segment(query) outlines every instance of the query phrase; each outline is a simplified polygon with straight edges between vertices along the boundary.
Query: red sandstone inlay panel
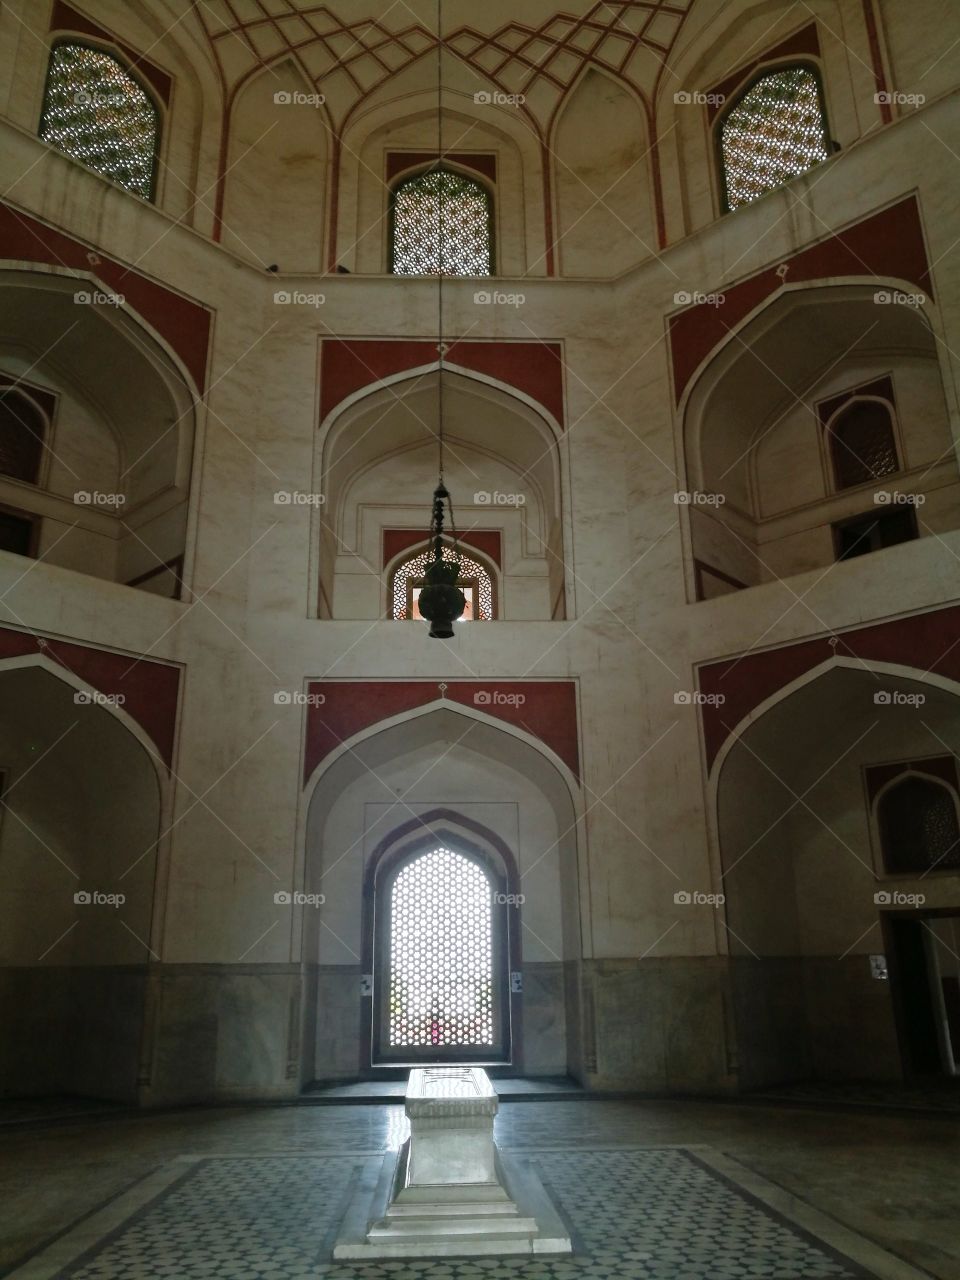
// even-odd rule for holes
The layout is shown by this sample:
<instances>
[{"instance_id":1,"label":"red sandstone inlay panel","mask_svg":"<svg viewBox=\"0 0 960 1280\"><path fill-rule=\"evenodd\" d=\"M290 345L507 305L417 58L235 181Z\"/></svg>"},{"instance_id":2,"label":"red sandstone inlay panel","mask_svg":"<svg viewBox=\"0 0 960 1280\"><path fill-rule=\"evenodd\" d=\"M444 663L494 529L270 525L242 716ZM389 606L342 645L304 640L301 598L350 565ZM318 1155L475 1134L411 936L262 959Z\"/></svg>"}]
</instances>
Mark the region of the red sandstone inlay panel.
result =
<instances>
[{"instance_id":1,"label":"red sandstone inlay panel","mask_svg":"<svg viewBox=\"0 0 960 1280\"><path fill-rule=\"evenodd\" d=\"M701 704L708 768L713 763L726 738L747 715L768 698L810 670L835 656L895 664L916 669L918 679L929 672L960 681L960 605L842 632L834 637L827 636L698 666L698 687L702 694L724 696L723 705Z\"/></svg>"},{"instance_id":2,"label":"red sandstone inlay panel","mask_svg":"<svg viewBox=\"0 0 960 1280\"><path fill-rule=\"evenodd\" d=\"M178 667L126 654L120 654L70 642L37 636L31 633L0 627L0 658L40 654L103 694L123 696L122 709L140 725L154 742L158 753L169 769L172 763L179 692L180 671Z\"/></svg>"},{"instance_id":3,"label":"red sandstone inlay panel","mask_svg":"<svg viewBox=\"0 0 960 1280\"><path fill-rule=\"evenodd\" d=\"M857 223L737 284L714 288L711 293L722 293L725 299L722 307L705 302L692 305L668 319L668 327L677 402L704 358L756 307L785 283L838 277L895 278L911 282L932 298L932 287L918 204L913 195L888 208Z\"/></svg>"},{"instance_id":4,"label":"red sandstone inlay panel","mask_svg":"<svg viewBox=\"0 0 960 1280\"><path fill-rule=\"evenodd\" d=\"M563 422L562 348L560 342L485 342L464 340L450 343L444 360L454 371L457 367L483 374L515 388L543 405L559 423ZM330 340L321 343L321 421L346 398L365 387L374 387L380 380L438 361L438 348L435 340L388 341L376 339Z\"/></svg>"},{"instance_id":5,"label":"red sandstone inlay panel","mask_svg":"<svg viewBox=\"0 0 960 1280\"><path fill-rule=\"evenodd\" d=\"M389 564L393 558L408 548L424 543L427 539L429 531L427 523L428 511L423 528L419 530L407 529L383 529L383 567ZM466 530L457 530L458 540L466 546L472 546L496 564L499 569L502 565L501 546L501 535L499 531L478 529Z\"/></svg>"},{"instance_id":6,"label":"red sandstone inlay panel","mask_svg":"<svg viewBox=\"0 0 960 1280\"><path fill-rule=\"evenodd\" d=\"M308 693L324 696L321 705L307 705L304 785L320 763L352 736L382 721L434 702L442 695L437 681L360 681L318 680L309 682ZM575 681L565 680L521 681L517 680L447 681L443 697L452 704L470 706L529 733L549 746L579 779L579 759ZM499 701L504 695L522 695L523 703Z\"/></svg>"},{"instance_id":7,"label":"red sandstone inlay panel","mask_svg":"<svg viewBox=\"0 0 960 1280\"><path fill-rule=\"evenodd\" d=\"M112 291L121 294L165 339L184 362L201 392L205 386L212 314L207 308L167 288L63 233L0 201L0 257L64 267L91 273ZM100 262L91 265L88 255L94 251Z\"/></svg>"}]
</instances>

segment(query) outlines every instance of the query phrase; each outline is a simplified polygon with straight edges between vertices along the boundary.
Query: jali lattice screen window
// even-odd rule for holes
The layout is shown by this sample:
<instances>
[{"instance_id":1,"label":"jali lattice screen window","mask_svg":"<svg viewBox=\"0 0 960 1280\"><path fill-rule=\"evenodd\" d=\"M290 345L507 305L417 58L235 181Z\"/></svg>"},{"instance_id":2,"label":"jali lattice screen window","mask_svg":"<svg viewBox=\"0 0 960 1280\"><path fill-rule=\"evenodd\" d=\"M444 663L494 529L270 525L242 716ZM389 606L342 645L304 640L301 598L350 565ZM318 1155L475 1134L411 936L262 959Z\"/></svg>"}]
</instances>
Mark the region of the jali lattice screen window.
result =
<instances>
[{"instance_id":1,"label":"jali lattice screen window","mask_svg":"<svg viewBox=\"0 0 960 1280\"><path fill-rule=\"evenodd\" d=\"M877 815L884 865L889 874L924 873L935 871L955 871L960 869L960 828L953 792L946 786L932 780L914 775L892 785L882 796L878 804Z\"/></svg>"},{"instance_id":2,"label":"jali lattice screen window","mask_svg":"<svg viewBox=\"0 0 960 1280\"><path fill-rule=\"evenodd\" d=\"M432 550L424 550L398 566L393 575L391 589L391 615L396 620L420 619L418 600L427 566L434 556ZM479 561L461 554L461 576L458 583L467 600L467 607L461 621L490 620L494 617L494 594L492 577ZM453 561L456 557L451 547L443 546L444 561Z\"/></svg>"},{"instance_id":3,"label":"jali lattice screen window","mask_svg":"<svg viewBox=\"0 0 960 1280\"><path fill-rule=\"evenodd\" d=\"M79 43L60 43L52 50L39 133L41 137L65 153L146 200L153 199L159 139L159 114L147 93L114 56Z\"/></svg>"},{"instance_id":4,"label":"jali lattice screen window","mask_svg":"<svg viewBox=\"0 0 960 1280\"><path fill-rule=\"evenodd\" d=\"M830 426L830 437L837 487L843 489L872 481L898 472L899 465L890 407L880 400L855 400L837 414Z\"/></svg>"},{"instance_id":5,"label":"jali lattice screen window","mask_svg":"<svg viewBox=\"0 0 960 1280\"><path fill-rule=\"evenodd\" d=\"M492 885L481 866L463 855L442 846L415 857L397 873L390 897L388 1044L392 1049L462 1048L494 1046L494 969L492 923Z\"/></svg>"},{"instance_id":6,"label":"jali lattice screen window","mask_svg":"<svg viewBox=\"0 0 960 1280\"><path fill-rule=\"evenodd\" d=\"M393 191L391 271L396 274L409 275L443 274L453 276L489 276L493 268L491 199L485 187L480 183L448 170L436 168L399 183Z\"/></svg>"},{"instance_id":7,"label":"jali lattice screen window","mask_svg":"<svg viewBox=\"0 0 960 1280\"><path fill-rule=\"evenodd\" d=\"M778 69L762 76L741 94L726 111L720 129L720 144L725 208L733 210L758 198L826 159L830 155L822 93L817 75L809 68L795 66Z\"/></svg>"}]
</instances>

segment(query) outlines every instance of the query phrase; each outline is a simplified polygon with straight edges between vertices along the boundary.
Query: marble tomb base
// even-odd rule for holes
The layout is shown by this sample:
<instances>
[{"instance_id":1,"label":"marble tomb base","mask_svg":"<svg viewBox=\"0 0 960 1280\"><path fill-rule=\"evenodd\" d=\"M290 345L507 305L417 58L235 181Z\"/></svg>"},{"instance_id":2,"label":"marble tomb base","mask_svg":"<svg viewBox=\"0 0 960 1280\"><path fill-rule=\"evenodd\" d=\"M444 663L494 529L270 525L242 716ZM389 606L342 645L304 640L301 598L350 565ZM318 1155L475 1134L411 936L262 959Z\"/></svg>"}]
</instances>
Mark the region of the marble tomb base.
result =
<instances>
[{"instance_id":1,"label":"marble tomb base","mask_svg":"<svg viewBox=\"0 0 960 1280\"><path fill-rule=\"evenodd\" d=\"M333 1256L338 1259L486 1256L569 1253L572 1249L570 1236L533 1168L526 1161L504 1155L497 1147L492 1133L499 1100L484 1069L477 1067L432 1067L411 1070L404 1103L410 1124L410 1137L400 1150L386 1154L376 1184L361 1184L347 1214Z\"/></svg>"}]
</instances>

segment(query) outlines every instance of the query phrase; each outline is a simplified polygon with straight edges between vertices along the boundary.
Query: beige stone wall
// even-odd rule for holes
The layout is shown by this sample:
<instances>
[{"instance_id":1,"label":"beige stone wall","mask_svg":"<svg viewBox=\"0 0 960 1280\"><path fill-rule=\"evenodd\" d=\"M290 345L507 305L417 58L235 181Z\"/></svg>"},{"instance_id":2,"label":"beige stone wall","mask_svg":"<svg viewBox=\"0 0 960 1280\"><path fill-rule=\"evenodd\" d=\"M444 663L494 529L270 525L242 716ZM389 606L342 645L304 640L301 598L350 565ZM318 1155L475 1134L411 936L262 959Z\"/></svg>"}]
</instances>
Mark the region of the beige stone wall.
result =
<instances>
[{"instance_id":1,"label":"beige stone wall","mask_svg":"<svg viewBox=\"0 0 960 1280\"><path fill-rule=\"evenodd\" d=\"M542 921L554 958L531 944L530 961L552 965L535 1000L545 1070L569 1064L602 1087L722 1088L774 1078L800 1059L829 1074L839 1067L816 1056L841 1014L817 1005L815 974L804 1010L822 1031L785 1047L775 1028L792 959L824 961L844 942L855 1008L874 941L855 939L871 914L860 889L839 885L829 909L802 885L831 854L812 822L791 824L790 853L739 904L762 934L769 900L791 889L797 906L777 944L734 956L743 978L732 978L724 916L710 905L677 906L677 890L720 891L715 794L704 765L697 707L674 702L702 661L945 606L957 597L956 360L960 342L955 214L956 82L953 6L879 4L881 47L892 87L928 97L881 122L860 6L815 2L831 131L843 150L821 166L738 213L719 218L712 138L702 110L673 102L678 89L705 90L799 25L788 5L695 2L657 91L666 247L658 242L648 123L636 97L597 71L580 80L557 119L546 154L515 108L477 105L481 80L448 58L446 141L498 155L497 288L525 296L522 306L477 305L475 281L446 282L444 331L476 339L563 342L565 417L558 478L536 484L537 538L505 519L504 619L435 644L419 628L383 621L380 586L368 571L380 528L428 518L432 476L427 446L343 480L326 496L335 531L322 533L315 508L275 503L278 489L309 489L322 466L317 344L326 337L434 338L437 322L435 282L386 277L384 152L437 145L430 61L415 63L373 93L345 126L336 218L331 208L331 137L312 106L273 109L273 86L293 86L300 71L248 82L234 109L221 243L213 241L223 98L209 43L191 16L166 33L174 0L99 3L96 17L175 76L157 206L147 206L49 149L35 137L44 81L47 5L22 2L0 17L0 162L11 204L211 308L214 318L208 382L190 455L184 600L159 599L92 575L96 543L31 564L0 554L0 623L185 665L167 851L158 863L149 945L159 958L143 1051L144 1098L295 1093L310 1045L328 1043L332 1074L347 1073L357 1006L338 984L361 972L307 951L302 915L274 905L276 890L305 885L308 802L302 783L303 707L276 705L277 690L302 690L307 679L574 678L578 683L582 790L573 794L574 917L559 924L552 904ZM823 471L797 407L755 459L765 496L759 535L770 569L674 498L688 484L685 405L676 405L665 327L679 292L720 291L912 193L918 198L935 289L921 308L930 339L921 358L899 339L838 370L836 346L812 353L804 403L878 370L895 374L907 459L930 498L928 527L917 541L831 568L824 547ZM520 427L530 411L500 386L482 403L451 404L484 488L503 487L529 465ZM711 537L719 566L757 586L694 604L693 552ZM898 1073L889 1002L862 1008L881 1075ZM755 827L781 798L754 769L729 819ZM545 273L544 154L548 157L558 276ZM556 824L519 785L509 802L527 804L532 841L551 839ZM864 834L849 777L821 801ZM503 804L505 781L479 770L464 804ZM357 934L362 906L354 884L337 909L346 935ZM798 791L817 757L792 751L783 764ZM456 464L454 500L467 506L478 482ZM513 414L517 424L482 454L479 435ZM275 305L279 290L324 295L321 305ZM351 109L343 79L329 86L331 117ZM562 546L565 618L550 622ZM515 5L487 5L484 25L510 21ZM478 19L475 6L448 6L451 26ZM957 715L947 700L939 730L952 744ZM802 339L815 348L824 329L816 309ZM939 880L942 904L956 904L960 882ZM530 108L546 128L551 103L532 94ZM320 576L329 584L333 618L321 618ZM723 424L751 440L766 422ZM555 6L535 0L523 20L537 22ZM387 761L387 777L407 778L400 754ZM744 1031L764 1009L771 1035ZM375 422L361 407L350 421L358 433ZM333 258L354 274L319 274ZM110 796L110 765L101 761L102 795ZM738 409L751 409L747 372ZM830 738L838 712L822 708ZM599 206L587 193L615 189ZM247 70L237 47L235 79Z\"/></svg>"}]
</instances>

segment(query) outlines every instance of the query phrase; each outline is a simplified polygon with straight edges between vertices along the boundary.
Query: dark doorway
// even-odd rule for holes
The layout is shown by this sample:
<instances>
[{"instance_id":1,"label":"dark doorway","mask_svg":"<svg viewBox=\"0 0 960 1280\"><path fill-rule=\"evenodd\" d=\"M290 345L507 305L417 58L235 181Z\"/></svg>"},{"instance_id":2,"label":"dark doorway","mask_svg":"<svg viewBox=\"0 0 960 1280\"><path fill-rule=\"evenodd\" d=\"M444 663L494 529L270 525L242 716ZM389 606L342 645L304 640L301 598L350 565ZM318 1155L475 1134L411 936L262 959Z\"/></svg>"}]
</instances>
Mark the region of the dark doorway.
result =
<instances>
[{"instance_id":1,"label":"dark doorway","mask_svg":"<svg viewBox=\"0 0 960 1280\"><path fill-rule=\"evenodd\" d=\"M920 915L890 914L884 916L891 987L905 1076L939 1076L944 1074L938 1027L938 1010L935 1003L929 965L926 923Z\"/></svg>"}]
</instances>

